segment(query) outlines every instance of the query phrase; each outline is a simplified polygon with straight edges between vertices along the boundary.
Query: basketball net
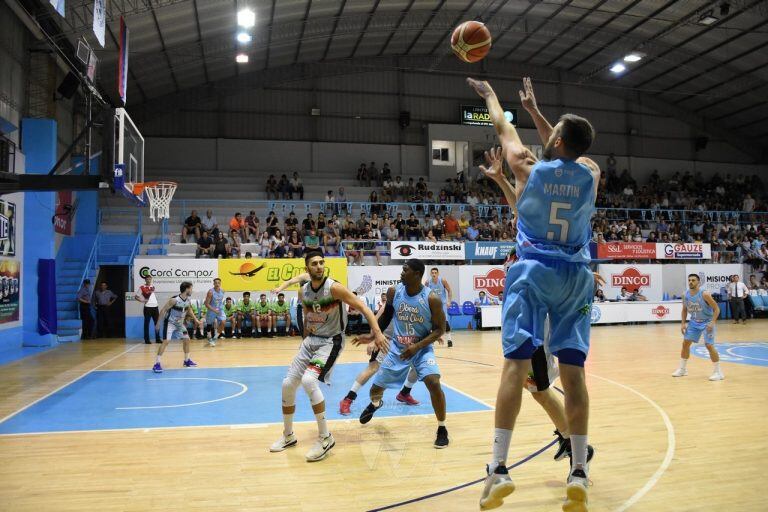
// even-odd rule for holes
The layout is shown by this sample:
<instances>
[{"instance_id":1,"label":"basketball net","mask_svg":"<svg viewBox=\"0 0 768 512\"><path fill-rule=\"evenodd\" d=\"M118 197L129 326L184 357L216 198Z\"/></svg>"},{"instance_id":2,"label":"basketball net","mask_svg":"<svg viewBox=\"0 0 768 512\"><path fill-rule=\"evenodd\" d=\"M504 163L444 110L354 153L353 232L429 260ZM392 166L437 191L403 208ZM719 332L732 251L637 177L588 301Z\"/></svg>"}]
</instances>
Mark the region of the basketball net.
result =
<instances>
[{"instance_id":1,"label":"basketball net","mask_svg":"<svg viewBox=\"0 0 768 512\"><path fill-rule=\"evenodd\" d=\"M134 195L140 196L145 192L148 199L149 207L150 219L156 222L161 219L168 219L170 216L170 204L177 187L177 183L166 181L158 181L156 182L135 183L133 190Z\"/></svg>"}]
</instances>

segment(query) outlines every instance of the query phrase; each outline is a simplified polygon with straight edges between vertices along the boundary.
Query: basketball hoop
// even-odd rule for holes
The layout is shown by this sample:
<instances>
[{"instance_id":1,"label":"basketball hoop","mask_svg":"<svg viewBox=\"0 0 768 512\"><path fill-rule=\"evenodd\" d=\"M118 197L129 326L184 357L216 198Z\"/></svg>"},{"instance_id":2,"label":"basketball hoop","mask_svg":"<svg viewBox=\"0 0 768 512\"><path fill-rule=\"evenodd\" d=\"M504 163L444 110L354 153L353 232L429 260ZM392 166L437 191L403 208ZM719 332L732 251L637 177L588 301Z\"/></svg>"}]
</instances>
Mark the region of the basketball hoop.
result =
<instances>
[{"instance_id":1,"label":"basketball hoop","mask_svg":"<svg viewBox=\"0 0 768 512\"><path fill-rule=\"evenodd\" d=\"M177 183L166 181L157 181L153 182L135 183L133 189L133 194L140 197L145 192L149 202L151 220L156 221L163 218L168 219L170 216L170 204L177 187Z\"/></svg>"}]
</instances>

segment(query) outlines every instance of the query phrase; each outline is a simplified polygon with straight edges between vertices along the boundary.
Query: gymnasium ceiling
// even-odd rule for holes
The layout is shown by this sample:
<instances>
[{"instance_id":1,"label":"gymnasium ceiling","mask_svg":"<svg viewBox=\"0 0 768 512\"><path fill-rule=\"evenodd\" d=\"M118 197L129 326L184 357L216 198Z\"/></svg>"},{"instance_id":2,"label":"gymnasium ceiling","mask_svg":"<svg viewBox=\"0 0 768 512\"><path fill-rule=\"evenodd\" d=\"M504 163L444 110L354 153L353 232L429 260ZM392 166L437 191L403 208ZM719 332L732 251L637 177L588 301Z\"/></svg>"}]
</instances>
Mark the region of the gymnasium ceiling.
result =
<instances>
[{"instance_id":1,"label":"gymnasium ceiling","mask_svg":"<svg viewBox=\"0 0 768 512\"><path fill-rule=\"evenodd\" d=\"M768 143L768 0L701 1L697 0L108 0L106 48L98 53L103 71L114 69L121 13L130 29L129 109L172 104L177 97L189 102L190 89L209 89L250 76L296 76L296 69L308 74L341 63L375 63L377 59L431 58L436 67L444 59L454 65L448 42L451 30L462 20L477 19L486 22L495 38L489 60L526 65L533 69L555 69L572 81L628 95L640 95L661 110L686 118L691 124L749 149L756 160L764 160ZM67 16L61 19L46 4L37 16L48 16L72 42L83 33L93 45L96 41L91 31L93 0L67 0ZM252 42L244 46L236 42L236 11L249 6L257 13ZM607 68L634 49L647 55L621 76L614 76ZM115 89L112 71L99 75L105 90ZM243 47L250 56L249 64L235 64L234 56ZM698 21L709 12L717 19L708 26Z\"/></svg>"}]
</instances>

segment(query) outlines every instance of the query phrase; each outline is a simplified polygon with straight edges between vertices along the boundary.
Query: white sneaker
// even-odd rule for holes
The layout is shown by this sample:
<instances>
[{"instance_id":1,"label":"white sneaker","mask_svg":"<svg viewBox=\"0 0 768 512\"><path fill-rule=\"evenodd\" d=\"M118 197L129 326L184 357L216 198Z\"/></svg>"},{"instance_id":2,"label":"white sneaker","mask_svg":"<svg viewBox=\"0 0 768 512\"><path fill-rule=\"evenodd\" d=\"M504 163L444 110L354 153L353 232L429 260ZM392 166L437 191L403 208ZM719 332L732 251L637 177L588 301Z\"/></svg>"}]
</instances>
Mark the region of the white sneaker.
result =
<instances>
[{"instance_id":1,"label":"white sneaker","mask_svg":"<svg viewBox=\"0 0 768 512\"><path fill-rule=\"evenodd\" d=\"M724 380L724 376L722 372L720 371L714 371L709 378L710 381L715 381Z\"/></svg>"},{"instance_id":2,"label":"white sneaker","mask_svg":"<svg viewBox=\"0 0 768 512\"><path fill-rule=\"evenodd\" d=\"M588 479L585 472L580 469L576 469L568 476L566 491L566 499L562 507L563 512L588 512L587 503L588 500L587 495Z\"/></svg>"},{"instance_id":3,"label":"white sneaker","mask_svg":"<svg viewBox=\"0 0 768 512\"><path fill-rule=\"evenodd\" d=\"M497 508L503 504L504 498L512 493L515 489L515 485L511 479L505 466L501 464L493 473L488 475L485 481L485 486L480 501L480 510L489 510Z\"/></svg>"},{"instance_id":4,"label":"white sneaker","mask_svg":"<svg viewBox=\"0 0 768 512\"><path fill-rule=\"evenodd\" d=\"M307 462L315 462L320 461L326 458L331 449L335 446L335 441L331 433L326 438L318 438L318 439L306 455Z\"/></svg>"},{"instance_id":5,"label":"white sneaker","mask_svg":"<svg viewBox=\"0 0 768 512\"><path fill-rule=\"evenodd\" d=\"M211 338L209 338L208 341L208 346L210 347L214 347L216 346L216 342L215 339Z\"/></svg>"},{"instance_id":6,"label":"white sneaker","mask_svg":"<svg viewBox=\"0 0 768 512\"><path fill-rule=\"evenodd\" d=\"M272 444L270 448L270 452L280 452L284 450L297 444L297 440L294 434L292 433L287 436L283 435L279 440Z\"/></svg>"},{"instance_id":7,"label":"white sneaker","mask_svg":"<svg viewBox=\"0 0 768 512\"><path fill-rule=\"evenodd\" d=\"M671 375L674 377L683 377L688 375L687 369L683 368L679 368Z\"/></svg>"}]
</instances>

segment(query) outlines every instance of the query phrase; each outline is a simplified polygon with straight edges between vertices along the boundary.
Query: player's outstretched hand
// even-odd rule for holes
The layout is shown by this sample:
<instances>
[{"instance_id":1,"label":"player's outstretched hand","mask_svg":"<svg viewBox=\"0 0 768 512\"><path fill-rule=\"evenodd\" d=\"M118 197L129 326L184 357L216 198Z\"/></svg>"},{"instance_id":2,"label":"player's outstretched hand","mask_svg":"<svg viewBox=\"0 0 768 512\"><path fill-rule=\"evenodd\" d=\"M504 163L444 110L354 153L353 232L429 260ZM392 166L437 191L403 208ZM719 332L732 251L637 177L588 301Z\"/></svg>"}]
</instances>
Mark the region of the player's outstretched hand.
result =
<instances>
[{"instance_id":1,"label":"player's outstretched hand","mask_svg":"<svg viewBox=\"0 0 768 512\"><path fill-rule=\"evenodd\" d=\"M373 334L366 334L364 335L359 335L352 339L351 343L355 346L365 345L366 344L370 344L373 340L374 339Z\"/></svg>"},{"instance_id":2,"label":"player's outstretched hand","mask_svg":"<svg viewBox=\"0 0 768 512\"><path fill-rule=\"evenodd\" d=\"M597 272L593 272L593 276L595 285L597 287L604 286L606 283L605 279L598 273Z\"/></svg>"},{"instance_id":3,"label":"player's outstretched hand","mask_svg":"<svg viewBox=\"0 0 768 512\"><path fill-rule=\"evenodd\" d=\"M408 346L401 352L400 357L403 361L411 359L418 351L419 349L417 345L413 344Z\"/></svg>"},{"instance_id":4,"label":"player's outstretched hand","mask_svg":"<svg viewBox=\"0 0 768 512\"><path fill-rule=\"evenodd\" d=\"M484 99L492 95L493 93L493 89L487 81L481 81L468 77L466 80L469 86L472 87L479 96Z\"/></svg>"},{"instance_id":5,"label":"player's outstretched hand","mask_svg":"<svg viewBox=\"0 0 768 512\"><path fill-rule=\"evenodd\" d=\"M519 91L519 95L521 100L521 103L524 109L529 112L534 112L538 109L532 85L531 79L528 77L524 77L523 80L524 91Z\"/></svg>"},{"instance_id":6,"label":"player's outstretched hand","mask_svg":"<svg viewBox=\"0 0 768 512\"><path fill-rule=\"evenodd\" d=\"M485 152L485 157L488 168L480 164L479 168L485 176L495 181L503 179L504 175L502 169L502 147L497 147Z\"/></svg>"},{"instance_id":7,"label":"player's outstretched hand","mask_svg":"<svg viewBox=\"0 0 768 512\"><path fill-rule=\"evenodd\" d=\"M686 322L683 322L681 325L681 332L684 336L686 333L687 327Z\"/></svg>"},{"instance_id":8,"label":"player's outstretched hand","mask_svg":"<svg viewBox=\"0 0 768 512\"><path fill-rule=\"evenodd\" d=\"M387 339L380 330L379 332L373 335L373 343L377 350L381 351L382 355L388 353L389 349L389 343Z\"/></svg>"},{"instance_id":9,"label":"player's outstretched hand","mask_svg":"<svg viewBox=\"0 0 768 512\"><path fill-rule=\"evenodd\" d=\"M441 336L439 339L438 337L437 343L440 345L444 345L445 343L444 339Z\"/></svg>"}]
</instances>

